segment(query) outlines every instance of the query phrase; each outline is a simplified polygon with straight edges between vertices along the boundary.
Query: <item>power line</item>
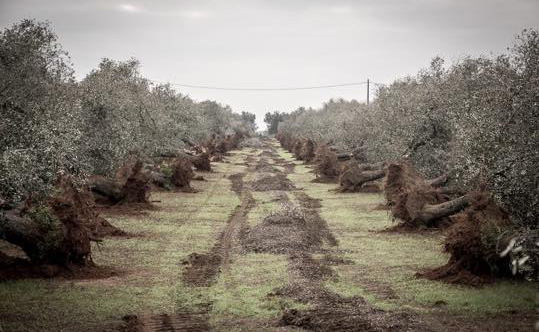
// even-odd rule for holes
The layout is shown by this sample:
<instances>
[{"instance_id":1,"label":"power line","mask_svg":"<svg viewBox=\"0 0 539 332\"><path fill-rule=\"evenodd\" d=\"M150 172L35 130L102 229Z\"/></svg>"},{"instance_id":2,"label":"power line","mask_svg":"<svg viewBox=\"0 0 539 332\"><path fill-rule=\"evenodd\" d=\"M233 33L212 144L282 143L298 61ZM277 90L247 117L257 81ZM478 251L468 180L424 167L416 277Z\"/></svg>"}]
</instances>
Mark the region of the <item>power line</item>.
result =
<instances>
[{"instance_id":1,"label":"power line","mask_svg":"<svg viewBox=\"0 0 539 332\"><path fill-rule=\"evenodd\" d=\"M155 81L151 80L152 82L160 84L170 84L170 85L183 87L213 90L241 91L282 91L305 90L320 89L341 87L362 85L367 83L366 81L362 82L343 83L339 84L325 85L312 86L292 87L285 87L263 88L252 88L230 87L215 86L203 85L198 85L186 84L174 83Z\"/></svg>"}]
</instances>

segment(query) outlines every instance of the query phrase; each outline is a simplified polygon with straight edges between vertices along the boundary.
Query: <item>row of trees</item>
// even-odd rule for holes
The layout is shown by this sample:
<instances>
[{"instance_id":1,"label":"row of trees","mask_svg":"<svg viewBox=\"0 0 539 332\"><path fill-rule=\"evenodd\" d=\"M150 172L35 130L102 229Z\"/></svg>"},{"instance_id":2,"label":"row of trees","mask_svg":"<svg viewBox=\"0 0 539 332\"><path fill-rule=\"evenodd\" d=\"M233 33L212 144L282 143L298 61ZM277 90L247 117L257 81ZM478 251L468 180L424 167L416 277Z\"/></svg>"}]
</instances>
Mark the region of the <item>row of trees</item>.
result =
<instances>
[{"instance_id":1,"label":"row of trees","mask_svg":"<svg viewBox=\"0 0 539 332\"><path fill-rule=\"evenodd\" d=\"M155 85L140 74L138 60L118 61L103 59L99 66L78 83L74 78L74 72L67 54L62 48L48 23L25 20L0 33L0 197L9 202L17 202L28 196L46 194L60 174L71 174L82 180L87 174L112 175L125 160L128 155L134 154L150 156L171 153L193 143L208 139L212 135L224 136L240 131L245 133L256 130L254 114L245 112L239 114L213 101L196 102L171 88L168 84Z\"/></svg>"},{"instance_id":2,"label":"row of trees","mask_svg":"<svg viewBox=\"0 0 539 332\"><path fill-rule=\"evenodd\" d=\"M390 163L405 160L425 178L434 178L444 174L449 174L449 189L460 192L485 191L509 214L515 226L513 232L523 238L532 239L524 249L537 262L539 255L533 245L539 238L539 132L539 32L535 30L524 30L507 53L493 57L466 57L448 66L441 58L434 58L427 69L421 70L417 75L398 80L388 86L379 87L375 101L369 106L354 101L330 100L320 109L299 109L291 113L278 126L282 136L308 139L346 151L354 151L364 163Z\"/></svg>"},{"instance_id":3,"label":"row of trees","mask_svg":"<svg viewBox=\"0 0 539 332\"><path fill-rule=\"evenodd\" d=\"M449 172L454 185L463 189L476 187L480 181L487 184L499 202L510 211L515 220L523 224L537 227L539 216L539 143L539 31L532 30L521 33L509 53L494 58L482 57L477 58L467 57L449 66L445 66L443 59L435 58L429 67L413 77L407 77L377 90L377 98L369 107L356 101L330 100L320 109L299 109L291 113L278 127L281 132L330 144L344 150L361 149L366 160L370 163L409 158L414 166L428 178Z\"/></svg>"},{"instance_id":4,"label":"row of trees","mask_svg":"<svg viewBox=\"0 0 539 332\"><path fill-rule=\"evenodd\" d=\"M288 115L288 114L284 112L275 111L273 112L267 112L264 117L264 122L266 123L267 127L267 131L268 135L273 135L277 134L278 130L279 123L285 121Z\"/></svg>"}]
</instances>

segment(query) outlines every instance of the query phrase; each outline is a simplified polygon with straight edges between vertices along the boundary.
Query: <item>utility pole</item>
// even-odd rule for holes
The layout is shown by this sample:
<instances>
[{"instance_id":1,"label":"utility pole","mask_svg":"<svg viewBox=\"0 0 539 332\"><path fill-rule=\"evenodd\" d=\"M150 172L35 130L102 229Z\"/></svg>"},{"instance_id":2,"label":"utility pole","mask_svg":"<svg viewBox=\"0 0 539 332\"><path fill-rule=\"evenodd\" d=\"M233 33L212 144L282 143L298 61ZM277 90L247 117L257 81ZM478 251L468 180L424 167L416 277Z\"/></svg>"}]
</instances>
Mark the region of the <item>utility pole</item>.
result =
<instances>
[{"instance_id":1,"label":"utility pole","mask_svg":"<svg viewBox=\"0 0 539 332\"><path fill-rule=\"evenodd\" d=\"M370 85L370 81L371 80L367 79L367 100L366 98L367 102L367 107L369 104L369 98L370 94L369 91Z\"/></svg>"}]
</instances>

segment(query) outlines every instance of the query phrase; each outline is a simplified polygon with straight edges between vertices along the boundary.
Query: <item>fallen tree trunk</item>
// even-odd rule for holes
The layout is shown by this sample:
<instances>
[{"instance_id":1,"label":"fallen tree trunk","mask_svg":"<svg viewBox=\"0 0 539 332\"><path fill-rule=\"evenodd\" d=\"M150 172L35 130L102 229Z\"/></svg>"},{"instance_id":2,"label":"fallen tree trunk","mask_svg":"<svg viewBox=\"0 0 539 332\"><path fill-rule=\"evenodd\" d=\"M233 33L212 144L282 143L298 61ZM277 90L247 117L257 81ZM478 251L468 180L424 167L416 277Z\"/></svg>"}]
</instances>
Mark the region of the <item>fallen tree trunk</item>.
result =
<instances>
[{"instance_id":1,"label":"fallen tree trunk","mask_svg":"<svg viewBox=\"0 0 539 332\"><path fill-rule=\"evenodd\" d=\"M509 242L512 236L511 231L514 226L507 212L498 206L488 194L481 192L467 195L466 199L470 205L460 213L451 216L453 223L444 242L444 251L451 255L447 264L424 272L418 273L417 276L423 277L433 280L438 280L450 283L462 284L470 286L478 286L490 281L494 277L505 277L512 276L509 256L502 257L498 250L505 247ZM495 246L484 239L496 239L500 247Z\"/></svg>"},{"instance_id":2,"label":"fallen tree trunk","mask_svg":"<svg viewBox=\"0 0 539 332\"><path fill-rule=\"evenodd\" d=\"M2 215L0 215L0 239L4 240L21 248L26 254L32 263L37 264L51 264L65 266L72 264L83 266L89 265L93 265L91 258L91 248L90 241L95 239L91 237L88 230L80 221L73 218L68 221L64 220L57 221L58 225L50 227L41 224L31 219L27 216L21 216L21 209L8 210Z\"/></svg>"},{"instance_id":3,"label":"fallen tree trunk","mask_svg":"<svg viewBox=\"0 0 539 332\"><path fill-rule=\"evenodd\" d=\"M370 171L379 170L385 167L387 165L383 162L380 162L376 163L369 164L369 163L360 164L358 165L358 169L361 171Z\"/></svg>"},{"instance_id":4,"label":"fallen tree trunk","mask_svg":"<svg viewBox=\"0 0 539 332\"><path fill-rule=\"evenodd\" d=\"M456 213L462 210L468 206L470 200L468 195L465 195L449 201L434 205L430 204L426 204L422 206L420 210L411 209L410 217L415 221L420 221L423 223L428 224L430 221L448 216Z\"/></svg>"},{"instance_id":5,"label":"fallen tree trunk","mask_svg":"<svg viewBox=\"0 0 539 332\"><path fill-rule=\"evenodd\" d=\"M437 193L448 196L463 196L465 193L461 190L455 188L443 187L437 187L439 188L435 188Z\"/></svg>"},{"instance_id":6,"label":"fallen tree trunk","mask_svg":"<svg viewBox=\"0 0 539 332\"><path fill-rule=\"evenodd\" d=\"M149 185L150 179L147 171L143 171L143 163L140 161L132 162L130 161L117 172L117 180L110 179L100 176L92 176L88 181L89 186L94 195L96 202L100 204L111 205L127 203L148 203L148 199L150 187Z\"/></svg>"},{"instance_id":7,"label":"fallen tree trunk","mask_svg":"<svg viewBox=\"0 0 539 332\"><path fill-rule=\"evenodd\" d=\"M353 159L354 157L353 153L337 153L337 159L340 161L345 161Z\"/></svg>"},{"instance_id":8,"label":"fallen tree trunk","mask_svg":"<svg viewBox=\"0 0 539 332\"><path fill-rule=\"evenodd\" d=\"M365 183L383 178L386 172L385 169L382 169L370 171L362 171L356 166L349 169L342 174L341 174L339 182L341 187L341 191L348 192L357 192Z\"/></svg>"},{"instance_id":9,"label":"fallen tree trunk","mask_svg":"<svg viewBox=\"0 0 539 332\"><path fill-rule=\"evenodd\" d=\"M104 199L109 201L115 204L121 202L125 195L121 187L114 180L101 176L93 176L88 179L88 183L93 193L97 194L96 201L99 203L105 203L101 201Z\"/></svg>"},{"instance_id":10,"label":"fallen tree trunk","mask_svg":"<svg viewBox=\"0 0 539 332\"><path fill-rule=\"evenodd\" d=\"M433 187L437 187L442 185L446 183L448 179L448 175L446 174L444 174L436 178L428 180L427 181L428 184Z\"/></svg>"},{"instance_id":11,"label":"fallen tree trunk","mask_svg":"<svg viewBox=\"0 0 539 332\"><path fill-rule=\"evenodd\" d=\"M390 207L393 217L402 221L401 225L409 228L428 227L440 225L444 221L449 221L446 217L456 213L463 209L469 205L469 198L465 195L451 200L444 194L442 190L438 190L431 185L431 183L440 184L446 181L447 177L446 174L430 181L423 179L413 168L410 164L406 163L392 164L388 166L387 177L385 184L385 194L388 206Z\"/></svg>"},{"instance_id":12,"label":"fallen tree trunk","mask_svg":"<svg viewBox=\"0 0 539 332\"><path fill-rule=\"evenodd\" d=\"M20 216L21 210L19 209L4 211L4 213L0 213L0 239L4 240L12 244L19 246L27 255L32 261L37 261L43 255L41 245L44 235L40 230L37 224L28 218Z\"/></svg>"},{"instance_id":13,"label":"fallen tree trunk","mask_svg":"<svg viewBox=\"0 0 539 332\"><path fill-rule=\"evenodd\" d=\"M61 177L58 182L54 195L45 201L37 202L27 202L21 207L3 212L0 216L0 238L20 247L34 264L50 264L66 266L73 264L81 266L93 265L91 258L91 241L96 239L90 230L91 226L99 227L99 220L97 214L92 209L91 197L87 191L80 191L69 177Z\"/></svg>"}]
</instances>

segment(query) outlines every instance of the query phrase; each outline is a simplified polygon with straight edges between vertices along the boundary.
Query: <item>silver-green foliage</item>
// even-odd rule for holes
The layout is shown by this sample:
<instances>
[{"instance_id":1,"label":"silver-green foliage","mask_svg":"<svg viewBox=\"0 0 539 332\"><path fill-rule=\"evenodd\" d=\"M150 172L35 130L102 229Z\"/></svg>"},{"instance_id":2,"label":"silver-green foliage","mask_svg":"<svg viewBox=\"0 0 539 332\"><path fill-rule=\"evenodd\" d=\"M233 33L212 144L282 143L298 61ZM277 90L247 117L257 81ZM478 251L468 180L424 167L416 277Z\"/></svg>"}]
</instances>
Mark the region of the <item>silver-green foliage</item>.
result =
<instances>
[{"instance_id":1,"label":"silver-green foliage","mask_svg":"<svg viewBox=\"0 0 539 332\"><path fill-rule=\"evenodd\" d=\"M67 173L83 178L88 173L112 175L129 155L151 156L178 151L187 144L201 142L213 134L224 135L240 131L247 133L253 130L254 118L248 113L234 113L230 108L212 101L196 102L172 89L170 85L155 85L140 74L138 60L116 61L105 59L79 83L75 81L67 53L62 49L48 23L26 20L0 32L0 195L9 201L18 201L29 195L38 196L46 194L60 174Z\"/></svg>"},{"instance_id":2,"label":"silver-green foliage","mask_svg":"<svg viewBox=\"0 0 539 332\"><path fill-rule=\"evenodd\" d=\"M24 19L20 24L0 32L0 108L1 112L0 127L0 195L13 199L20 199L25 192L37 195L62 172L81 173L84 169L79 158L79 142L82 135L80 128L80 110L76 96L76 87L67 55L62 49L47 24Z\"/></svg>"},{"instance_id":3,"label":"silver-green foliage","mask_svg":"<svg viewBox=\"0 0 539 332\"><path fill-rule=\"evenodd\" d=\"M280 130L296 136L311 138L350 149L361 146L370 162L398 160L407 157L428 178L450 171L453 184L461 189L475 189L480 182L486 183L498 202L509 211L515 221L537 229L539 218L539 103L539 31L526 29L516 40L514 45L507 54L494 57L464 58L447 67L441 58L435 58L428 69L420 71L416 76L402 79L378 89L376 101L368 107L353 101L329 101L321 110L299 109L291 114L280 126Z\"/></svg>"}]
</instances>

